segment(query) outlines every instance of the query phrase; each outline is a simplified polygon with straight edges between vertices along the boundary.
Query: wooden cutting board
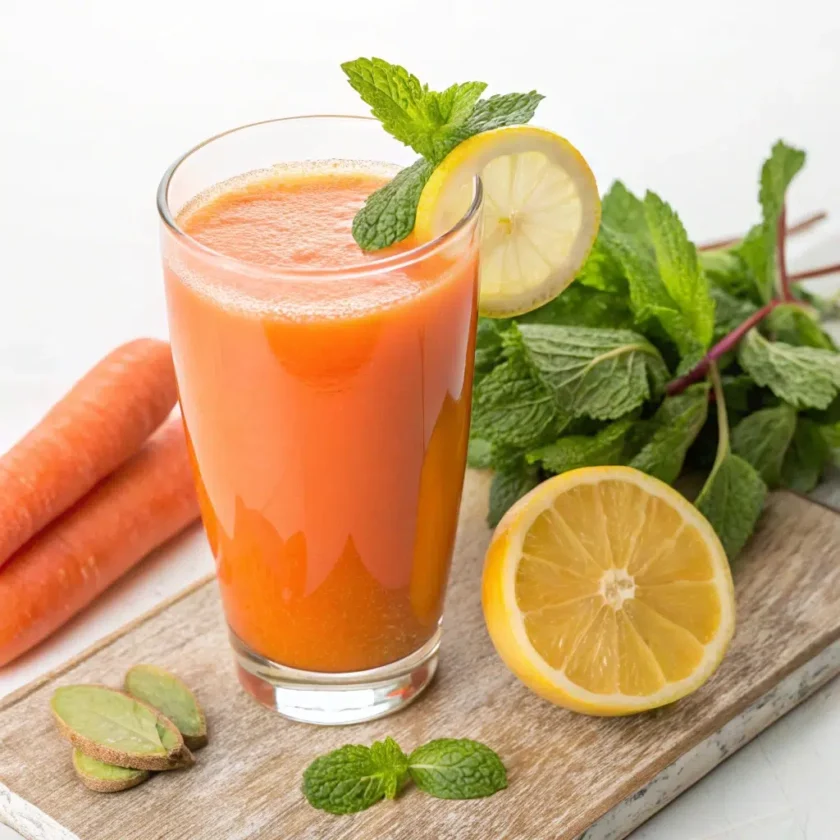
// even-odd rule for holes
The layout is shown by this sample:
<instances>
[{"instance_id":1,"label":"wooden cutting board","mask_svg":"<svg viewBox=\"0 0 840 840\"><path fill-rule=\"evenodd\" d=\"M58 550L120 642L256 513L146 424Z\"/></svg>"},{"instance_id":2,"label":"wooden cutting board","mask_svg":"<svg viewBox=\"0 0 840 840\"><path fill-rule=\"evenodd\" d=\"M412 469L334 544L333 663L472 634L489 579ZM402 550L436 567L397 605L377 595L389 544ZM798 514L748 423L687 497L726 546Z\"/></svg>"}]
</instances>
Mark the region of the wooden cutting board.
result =
<instances>
[{"instance_id":1,"label":"wooden cutting board","mask_svg":"<svg viewBox=\"0 0 840 840\"><path fill-rule=\"evenodd\" d=\"M658 712L617 719L598 719L573 714L543 702L517 682L496 656L483 625L479 591L481 563L490 534L484 523L488 477L470 472L467 479L457 554L448 598L439 677L418 702L394 717L355 727L319 728L285 721L248 698L236 682L214 581L203 582L115 634L64 667L0 702L0 782L0 817L30 840L262 840L289 838L344 840L502 840L617 840L840 670L840 515L791 493L774 493L756 536L735 567L739 625L730 652L715 677L695 695ZM126 669L140 661L156 663L180 673L205 705L212 737L193 770L160 774L144 785L122 794L104 795L88 792L74 779L68 745L57 736L48 711L49 696L57 685L80 682L119 683ZM463 802L436 801L414 790L355 816L334 817L312 809L299 792L302 771L314 757L348 742L367 743L390 734L407 750L435 736L473 737L498 750L509 769L509 789L488 799Z\"/></svg>"}]
</instances>

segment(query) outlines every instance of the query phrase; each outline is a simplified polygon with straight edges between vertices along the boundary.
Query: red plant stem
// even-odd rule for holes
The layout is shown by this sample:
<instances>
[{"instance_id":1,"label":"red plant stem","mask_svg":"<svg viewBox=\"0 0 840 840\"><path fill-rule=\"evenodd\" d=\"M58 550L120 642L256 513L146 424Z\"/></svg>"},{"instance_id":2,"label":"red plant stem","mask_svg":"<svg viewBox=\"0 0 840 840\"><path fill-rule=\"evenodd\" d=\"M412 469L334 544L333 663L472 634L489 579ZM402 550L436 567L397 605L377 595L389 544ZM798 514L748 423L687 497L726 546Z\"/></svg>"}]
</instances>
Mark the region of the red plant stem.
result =
<instances>
[{"instance_id":1,"label":"red plant stem","mask_svg":"<svg viewBox=\"0 0 840 840\"><path fill-rule=\"evenodd\" d=\"M777 267L779 279L779 292L782 298L786 301L790 301L794 300L790 287L789 277L787 272L786 253L786 204L783 204L781 212L779 217L777 231Z\"/></svg>"},{"instance_id":2,"label":"red plant stem","mask_svg":"<svg viewBox=\"0 0 840 840\"><path fill-rule=\"evenodd\" d=\"M840 263L837 263L790 274L788 278L790 282L796 282L812 278L816 278L835 273L840 273Z\"/></svg>"},{"instance_id":3,"label":"red plant stem","mask_svg":"<svg viewBox=\"0 0 840 840\"><path fill-rule=\"evenodd\" d=\"M797 234L805 231L825 219L828 215L826 211L820 211L805 218L788 228L786 232L788 236ZM738 237L731 237L702 244L697 246L697 250L714 250L728 247L736 244L744 238L740 236Z\"/></svg>"},{"instance_id":4,"label":"red plant stem","mask_svg":"<svg viewBox=\"0 0 840 840\"><path fill-rule=\"evenodd\" d=\"M683 392L689 386L699 381L705 377L711 364L727 352L733 349L744 335L779 305L782 301L775 299L769 302L755 312L734 330L728 334L712 347L692 370L672 381L666 387L666 395L673 396Z\"/></svg>"}]
</instances>

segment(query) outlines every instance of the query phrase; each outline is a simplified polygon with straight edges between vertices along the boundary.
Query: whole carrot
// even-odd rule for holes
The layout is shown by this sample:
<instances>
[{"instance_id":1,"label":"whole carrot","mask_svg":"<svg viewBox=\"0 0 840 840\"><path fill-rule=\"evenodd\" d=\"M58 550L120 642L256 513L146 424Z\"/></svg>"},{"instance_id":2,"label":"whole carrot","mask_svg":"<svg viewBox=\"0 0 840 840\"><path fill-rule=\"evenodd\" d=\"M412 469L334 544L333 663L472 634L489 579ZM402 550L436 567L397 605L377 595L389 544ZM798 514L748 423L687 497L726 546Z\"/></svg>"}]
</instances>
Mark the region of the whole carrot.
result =
<instances>
[{"instance_id":1,"label":"whole carrot","mask_svg":"<svg viewBox=\"0 0 840 840\"><path fill-rule=\"evenodd\" d=\"M151 551L199 517L184 433L179 419L169 421L130 460L20 550L0 570L0 667L8 663L54 632Z\"/></svg>"},{"instance_id":2,"label":"whole carrot","mask_svg":"<svg viewBox=\"0 0 840 840\"><path fill-rule=\"evenodd\" d=\"M164 421L177 400L177 389L169 344L153 339L138 339L115 349L87 373L46 415L34 428L0 459L0 566L28 540L136 452L152 432Z\"/></svg>"}]
</instances>

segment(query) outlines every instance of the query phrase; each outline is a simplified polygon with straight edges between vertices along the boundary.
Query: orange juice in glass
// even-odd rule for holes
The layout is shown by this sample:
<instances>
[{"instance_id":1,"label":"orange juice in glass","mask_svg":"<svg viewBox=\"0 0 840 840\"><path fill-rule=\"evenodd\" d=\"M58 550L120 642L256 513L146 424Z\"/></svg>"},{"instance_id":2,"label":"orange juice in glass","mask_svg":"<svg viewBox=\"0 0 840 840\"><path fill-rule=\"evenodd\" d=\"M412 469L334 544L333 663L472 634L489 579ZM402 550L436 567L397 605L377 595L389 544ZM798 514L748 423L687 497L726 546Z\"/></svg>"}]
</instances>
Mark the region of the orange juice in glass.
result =
<instances>
[{"instance_id":1,"label":"orange juice in glass","mask_svg":"<svg viewBox=\"0 0 840 840\"><path fill-rule=\"evenodd\" d=\"M218 578L241 683L257 699L292 719L325 724L353 723L389 714L414 699L435 673L445 590L455 538L468 439L476 309L480 185L466 215L440 239L420 246L406 241L383 252L363 253L352 239L352 219L367 197L391 178L404 151L373 119L310 117L266 122L229 131L188 152L168 170L159 188L164 273L172 347L205 528L216 560Z\"/></svg>"}]
</instances>

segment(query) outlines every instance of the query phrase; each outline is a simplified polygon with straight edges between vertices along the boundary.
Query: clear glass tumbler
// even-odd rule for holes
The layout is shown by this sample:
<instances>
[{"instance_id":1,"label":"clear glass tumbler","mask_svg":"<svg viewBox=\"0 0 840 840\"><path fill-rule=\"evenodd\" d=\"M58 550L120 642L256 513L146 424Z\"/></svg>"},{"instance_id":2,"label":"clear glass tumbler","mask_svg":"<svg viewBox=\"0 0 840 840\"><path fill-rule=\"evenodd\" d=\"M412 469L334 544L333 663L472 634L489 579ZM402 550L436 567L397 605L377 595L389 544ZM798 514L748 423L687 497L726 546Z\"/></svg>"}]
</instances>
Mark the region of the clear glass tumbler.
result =
<instances>
[{"instance_id":1,"label":"clear glass tumbler","mask_svg":"<svg viewBox=\"0 0 840 840\"><path fill-rule=\"evenodd\" d=\"M430 681L436 668L443 603L456 532L468 438L476 313L480 183L464 216L437 241L330 268L254 264L212 250L183 231L181 219L228 189L298 167L374 169L407 163L406 150L368 118L319 116L276 120L238 128L208 140L179 158L164 175L158 191L163 263L172 348L204 524L214 557L241 684L259 701L290 718L319 724L346 724L384 716L412 701ZM316 248L303 231L290 230L304 248Z\"/></svg>"}]
</instances>

